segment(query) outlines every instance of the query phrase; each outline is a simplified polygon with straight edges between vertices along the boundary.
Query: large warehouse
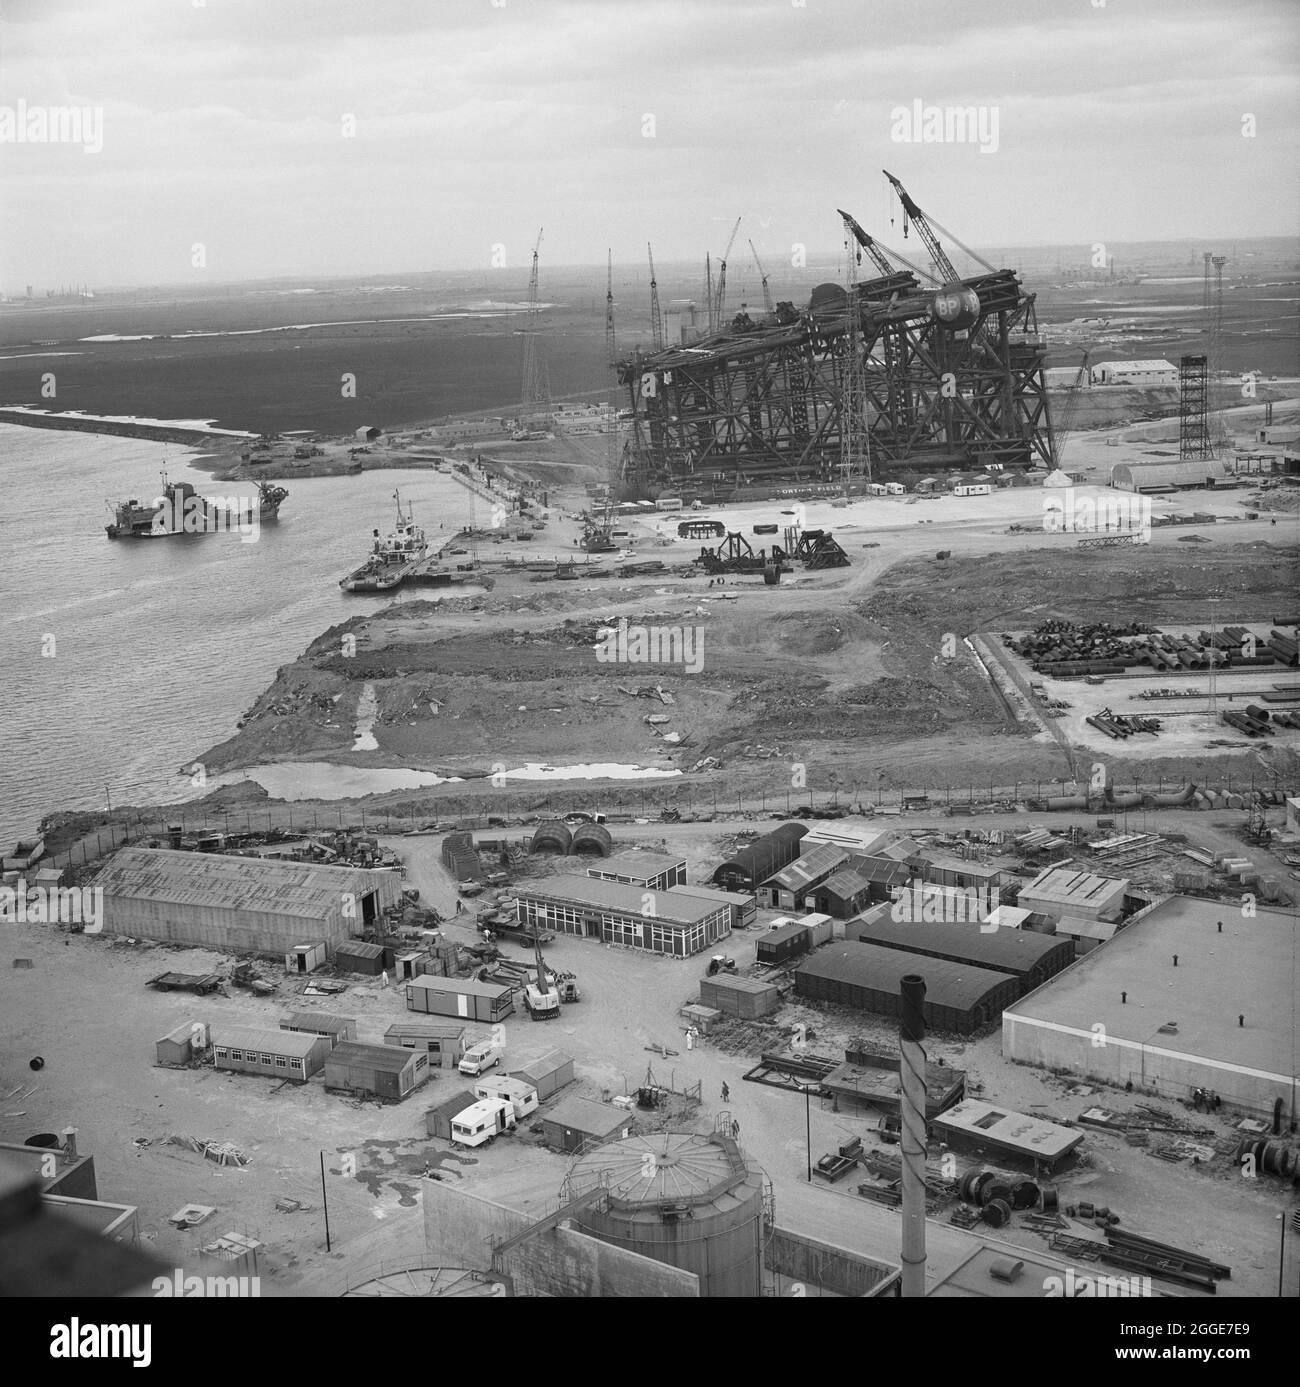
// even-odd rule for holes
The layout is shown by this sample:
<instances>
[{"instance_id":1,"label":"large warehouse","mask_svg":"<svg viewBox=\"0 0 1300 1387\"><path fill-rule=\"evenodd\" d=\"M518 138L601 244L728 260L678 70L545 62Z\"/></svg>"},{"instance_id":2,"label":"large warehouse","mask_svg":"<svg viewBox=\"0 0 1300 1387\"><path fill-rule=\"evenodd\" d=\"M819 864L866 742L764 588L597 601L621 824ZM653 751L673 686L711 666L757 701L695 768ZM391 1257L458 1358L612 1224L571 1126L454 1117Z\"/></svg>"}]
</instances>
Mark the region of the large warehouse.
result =
<instances>
[{"instance_id":1,"label":"large warehouse","mask_svg":"<svg viewBox=\"0 0 1300 1387\"><path fill-rule=\"evenodd\" d=\"M924 1012L927 1025L937 1030L966 1034L994 1022L1001 1011L1014 1002L1020 989L1017 979L1009 974L938 959L922 959L901 951L867 943L848 942L824 947L795 971L795 992L802 997L853 1007L885 1016L898 1015L900 981L905 975L918 974L925 979L927 990Z\"/></svg>"},{"instance_id":2,"label":"large warehouse","mask_svg":"<svg viewBox=\"0 0 1300 1387\"><path fill-rule=\"evenodd\" d=\"M1296 1121L1298 1113L1294 1047L1300 1015L1297 981L1297 931L1294 916L1260 907L1252 919L1219 902L1175 895L1037 990L1006 1009L1002 1019L1002 1054L1011 1060L1093 1078L1122 1087L1131 1080L1136 1088L1170 1102L1182 1102L1198 1087L1213 1089L1229 1106L1270 1118L1279 1100L1284 1121Z\"/></svg>"},{"instance_id":3,"label":"large warehouse","mask_svg":"<svg viewBox=\"0 0 1300 1387\"><path fill-rule=\"evenodd\" d=\"M324 941L330 954L351 936L360 936L387 906L400 902L402 880L397 872L314 865L296 862L159 849L126 847L113 854L93 883L104 890L104 930L113 933L208 948L227 953L283 956L306 939Z\"/></svg>"},{"instance_id":4,"label":"large warehouse","mask_svg":"<svg viewBox=\"0 0 1300 1387\"><path fill-rule=\"evenodd\" d=\"M893 919L888 907L874 909L868 918L853 920L846 925L846 939L902 951L924 958L941 959L1010 974L1019 980L1019 994L1029 992L1073 962L1076 950L1072 939L1000 927L984 933L978 924L931 923Z\"/></svg>"},{"instance_id":5,"label":"large warehouse","mask_svg":"<svg viewBox=\"0 0 1300 1387\"><path fill-rule=\"evenodd\" d=\"M757 884L796 859L800 853L800 840L809 832L805 824L787 821L771 832L757 839L722 862L715 870L712 879L715 884L728 891L754 891Z\"/></svg>"},{"instance_id":6,"label":"large warehouse","mask_svg":"<svg viewBox=\"0 0 1300 1387\"><path fill-rule=\"evenodd\" d=\"M649 891L641 887L587 877L560 876L520 890L516 896L518 921L534 928L550 929L652 952L684 957L700 952L731 930L731 908L724 902L704 900L670 891Z\"/></svg>"}]
</instances>

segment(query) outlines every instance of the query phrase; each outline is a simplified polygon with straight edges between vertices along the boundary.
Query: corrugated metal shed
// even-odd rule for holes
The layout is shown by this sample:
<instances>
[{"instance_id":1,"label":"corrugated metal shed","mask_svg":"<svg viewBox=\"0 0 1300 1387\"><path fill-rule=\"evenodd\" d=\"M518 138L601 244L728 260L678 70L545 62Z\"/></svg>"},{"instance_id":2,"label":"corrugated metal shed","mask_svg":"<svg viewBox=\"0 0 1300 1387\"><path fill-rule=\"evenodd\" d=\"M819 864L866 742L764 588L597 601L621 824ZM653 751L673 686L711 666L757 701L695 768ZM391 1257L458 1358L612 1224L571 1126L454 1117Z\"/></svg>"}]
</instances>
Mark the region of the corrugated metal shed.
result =
<instances>
[{"instance_id":1,"label":"corrugated metal shed","mask_svg":"<svg viewBox=\"0 0 1300 1387\"><path fill-rule=\"evenodd\" d=\"M859 1008L887 1016L898 1015L900 979L909 974L923 975L927 988L925 1015L929 1027L965 1033L992 1022L1003 1008L1014 1003L1020 987L1017 979L1009 974L939 959L920 959L904 952L864 942L827 946L795 970L796 995Z\"/></svg>"},{"instance_id":2,"label":"corrugated metal shed","mask_svg":"<svg viewBox=\"0 0 1300 1387\"><path fill-rule=\"evenodd\" d=\"M808 833L807 825L795 822L785 822L776 829L751 843L720 864L713 874L713 880L731 890L737 885L750 888L799 856L798 843Z\"/></svg>"},{"instance_id":3,"label":"corrugated metal shed","mask_svg":"<svg viewBox=\"0 0 1300 1387\"><path fill-rule=\"evenodd\" d=\"M889 887L906 884L910 876L909 868L902 861L883 855L853 855L850 859L850 865L827 882L827 888L832 887L840 876L850 871L868 882Z\"/></svg>"},{"instance_id":4,"label":"corrugated metal shed","mask_svg":"<svg viewBox=\"0 0 1300 1387\"><path fill-rule=\"evenodd\" d=\"M1208 461L1155 464L1121 463L1112 467L1110 477L1111 486L1118 489L1138 492L1175 490L1187 487L1203 487L1228 478L1232 474L1222 462Z\"/></svg>"},{"instance_id":5,"label":"corrugated metal shed","mask_svg":"<svg viewBox=\"0 0 1300 1387\"><path fill-rule=\"evenodd\" d=\"M564 1100L542 1119L544 1140L567 1153L590 1141L601 1141L622 1135L633 1124L630 1114L611 1104L605 1104L574 1096Z\"/></svg>"},{"instance_id":6,"label":"corrugated metal shed","mask_svg":"<svg viewBox=\"0 0 1300 1387\"><path fill-rule=\"evenodd\" d=\"M574 1058L559 1049L552 1049L536 1059L511 1072L511 1076L530 1084L536 1089L540 1101L544 1102L558 1090L574 1080Z\"/></svg>"},{"instance_id":7,"label":"corrugated metal shed","mask_svg":"<svg viewBox=\"0 0 1300 1387\"><path fill-rule=\"evenodd\" d=\"M142 898L170 905L215 906L228 909L267 912L313 920L336 914L342 894L365 895L391 880L394 874L357 869L204 853L127 847L119 850L95 878L95 886L104 888L105 895Z\"/></svg>"},{"instance_id":8,"label":"corrugated metal shed","mask_svg":"<svg viewBox=\"0 0 1300 1387\"><path fill-rule=\"evenodd\" d=\"M824 879L848 860L848 853L843 849L830 844L820 844L765 880L762 885L770 889L774 888L797 893Z\"/></svg>"},{"instance_id":9,"label":"corrugated metal shed","mask_svg":"<svg viewBox=\"0 0 1300 1387\"><path fill-rule=\"evenodd\" d=\"M426 1131L428 1136L450 1141L452 1120L477 1101L475 1095L470 1090L461 1090L426 1111L425 1118Z\"/></svg>"},{"instance_id":10,"label":"corrugated metal shed","mask_svg":"<svg viewBox=\"0 0 1300 1387\"><path fill-rule=\"evenodd\" d=\"M331 1062L341 1065L349 1064L371 1069L383 1073L398 1073L418 1063L419 1055L405 1048L364 1042L348 1041L338 1045L327 1061L327 1071Z\"/></svg>"},{"instance_id":11,"label":"corrugated metal shed","mask_svg":"<svg viewBox=\"0 0 1300 1387\"><path fill-rule=\"evenodd\" d=\"M889 912L882 912L871 921L854 921L856 941L903 951L929 959L947 960L1012 974L1034 988L1073 961L1073 945L1054 936L1013 929L996 928L984 933L977 924L935 923L893 919Z\"/></svg>"}]
</instances>

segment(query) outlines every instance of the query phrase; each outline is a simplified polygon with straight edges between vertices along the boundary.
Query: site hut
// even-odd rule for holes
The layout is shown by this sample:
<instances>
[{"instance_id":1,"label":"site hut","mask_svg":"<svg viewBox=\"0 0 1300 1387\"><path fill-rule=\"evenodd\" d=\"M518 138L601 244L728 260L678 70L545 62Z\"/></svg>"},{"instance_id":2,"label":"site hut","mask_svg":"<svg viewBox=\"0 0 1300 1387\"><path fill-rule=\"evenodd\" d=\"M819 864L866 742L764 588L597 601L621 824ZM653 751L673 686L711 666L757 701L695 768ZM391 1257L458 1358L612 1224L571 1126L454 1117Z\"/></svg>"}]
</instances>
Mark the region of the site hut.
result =
<instances>
[{"instance_id":1,"label":"site hut","mask_svg":"<svg viewBox=\"0 0 1300 1387\"><path fill-rule=\"evenodd\" d=\"M1273 1119L1276 1102L1284 1124L1299 1120L1294 1063L1294 915L1260 906L1249 920L1223 902L1175 895L1149 909L1140 920L1003 1012L1001 1045L1006 1059L1096 1080L1122 1088L1130 1081L1136 1089L1170 1103L1188 1100L1197 1087L1216 1091L1225 1105L1254 1117Z\"/></svg>"},{"instance_id":2,"label":"site hut","mask_svg":"<svg viewBox=\"0 0 1300 1387\"><path fill-rule=\"evenodd\" d=\"M966 1035L992 1023L1018 997L1019 981L1012 975L944 960L927 959L922 967L914 955L865 943L847 942L822 949L795 970L795 993L800 997L842 1005L889 1017L898 1016L900 980L908 974L922 973L928 986L923 1012L928 1028Z\"/></svg>"},{"instance_id":3,"label":"site hut","mask_svg":"<svg viewBox=\"0 0 1300 1387\"><path fill-rule=\"evenodd\" d=\"M514 1013L513 992L509 987L481 982L471 979L457 979L426 975L405 984L406 1005L410 1011L461 1018L488 1023L499 1022Z\"/></svg>"},{"instance_id":4,"label":"site hut","mask_svg":"<svg viewBox=\"0 0 1300 1387\"><path fill-rule=\"evenodd\" d=\"M430 1020L412 1020L393 1023L384 1033L384 1044L409 1049L421 1049L428 1055L430 1067L440 1069L455 1069L464 1053L466 1026L456 1022L441 1022Z\"/></svg>"},{"instance_id":5,"label":"site hut","mask_svg":"<svg viewBox=\"0 0 1300 1387\"><path fill-rule=\"evenodd\" d=\"M324 966L328 960L328 949L324 941L312 944L297 944L285 954L285 967L287 973L297 975L309 974Z\"/></svg>"},{"instance_id":6,"label":"site hut","mask_svg":"<svg viewBox=\"0 0 1300 1387\"><path fill-rule=\"evenodd\" d=\"M293 1013L281 1019L279 1026L281 1030L306 1034L326 1036L332 1049L344 1041L356 1040L356 1022L354 1018L307 1011Z\"/></svg>"},{"instance_id":7,"label":"site hut","mask_svg":"<svg viewBox=\"0 0 1300 1387\"><path fill-rule=\"evenodd\" d=\"M753 891L759 882L766 879L799 856L801 841L808 832L807 825L795 822L786 822L736 852L717 866L712 877L713 882L721 888L729 891Z\"/></svg>"},{"instance_id":8,"label":"site hut","mask_svg":"<svg viewBox=\"0 0 1300 1387\"><path fill-rule=\"evenodd\" d=\"M730 909L725 905L682 895L587 877L556 877L519 891L517 899L518 921L533 928L547 929L655 953L686 957L702 951L730 932Z\"/></svg>"},{"instance_id":9,"label":"site hut","mask_svg":"<svg viewBox=\"0 0 1300 1387\"><path fill-rule=\"evenodd\" d=\"M328 1090L349 1092L354 1096L373 1096L386 1101L402 1101L429 1079L429 1057L427 1052L384 1045L346 1041L334 1048L325 1058L325 1086Z\"/></svg>"},{"instance_id":10,"label":"site hut","mask_svg":"<svg viewBox=\"0 0 1300 1387\"><path fill-rule=\"evenodd\" d=\"M768 931L758 937L756 944L756 961L770 965L784 962L809 951L812 943L811 936L800 920L777 920Z\"/></svg>"},{"instance_id":11,"label":"site hut","mask_svg":"<svg viewBox=\"0 0 1300 1387\"><path fill-rule=\"evenodd\" d=\"M615 854L588 868L586 875L592 878L657 890L664 890L687 883L687 861L670 855L644 851L632 850Z\"/></svg>"},{"instance_id":12,"label":"site hut","mask_svg":"<svg viewBox=\"0 0 1300 1387\"><path fill-rule=\"evenodd\" d=\"M921 879L927 883L985 892L991 897L993 891L999 889L1004 879L1004 870L954 858L927 855L921 865Z\"/></svg>"},{"instance_id":13,"label":"site hut","mask_svg":"<svg viewBox=\"0 0 1300 1387\"><path fill-rule=\"evenodd\" d=\"M1179 370L1173 363L1163 359L1146 359L1130 361L1107 361L1094 364L1090 372L1091 385L1162 386L1176 386L1179 382Z\"/></svg>"},{"instance_id":14,"label":"site hut","mask_svg":"<svg viewBox=\"0 0 1300 1387\"><path fill-rule=\"evenodd\" d=\"M671 893L724 904L730 909L730 924L732 929L748 929L755 923L757 915L757 898L751 893L725 891L710 887L681 884L669 888Z\"/></svg>"},{"instance_id":15,"label":"site hut","mask_svg":"<svg viewBox=\"0 0 1300 1387\"><path fill-rule=\"evenodd\" d=\"M1052 1171L1084 1141L1083 1132L974 1098L965 1098L930 1121L933 1131L960 1148L992 1149L1003 1155L1017 1158L1045 1171Z\"/></svg>"},{"instance_id":16,"label":"site hut","mask_svg":"<svg viewBox=\"0 0 1300 1387\"><path fill-rule=\"evenodd\" d=\"M584 1147L627 1137L631 1131L631 1119L623 1108L575 1096L563 1100L541 1118L542 1142L566 1154L573 1153Z\"/></svg>"},{"instance_id":17,"label":"site hut","mask_svg":"<svg viewBox=\"0 0 1300 1387\"><path fill-rule=\"evenodd\" d=\"M351 940L339 945L335 950L334 961L339 971L376 977L394 967L394 956L392 948L359 940Z\"/></svg>"},{"instance_id":18,"label":"site hut","mask_svg":"<svg viewBox=\"0 0 1300 1387\"><path fill-rule=\"evenodd\" d=\"M1129 884L1128 878L1113 878L1080 870L1073 865L1048 866L1028 883L1022 886L1017 899L1018 906L1059 920L1064 917L1098 921L1117 921L1121 917Z\"/></svg>"},{"instance_id":19,"label":"site hut","mask_svg":"<svg viewBox=\"0 0 1300 1387\"><path fill-rule=\"evenodd\" d=\"M540 1102L545 1102L562 1088L575 1080L573 1057L558 1049L552 1049L520 1068L511 1072L511 1077L521 1080L535 1087Z\"/></svg>"},{"instance_id":20,"label":"site hut","mask_svg":"<svg viewBox=\"0 0 1300 1387\"><path fill-rule=\"evenodd\" d=\"M453 1120L475 1103L475 1095L467 1089L462 1089L444 1099L425 1113L426 1134L431 1138L450 1141L452 1134L451 1128Z\"/></svg>"},{"instance_id":21,"label":"site hut","mask_svg":"<svg viewBox=\"0 0 1300 1387\"><path fill-rule=\"evenodd\" d=\"M303 1083L322 1068L331 1048L329 1037L310 1033L302 1033L214 1023L212 1030L213 1061L215 1068L234 1072L264 1075Z\"/></svg>"},{"instance_id":22,"label":"site hut","mask_svg":"<svg viewBox=\"0 0 1300 1387\"><path fill-rule=\"evenodd\" d=\"M477 1080L474 1092L477 1099L502 1099L511 1103L516 1121L521 1121L539 1109L538 1091L530 1084L522 1080L503 1075L483 1077Z\"/></svg>"},{"instance_id":23,"label":"site hut","mask_svg":"<svg viewBox=\"0 0 1300 1387\"><path fill-rule=\"evenodd\" d=\"M323 941L329 951L370 927L387 907L401 901L401 878L392 872L126 846L113 855L97 875L93 886L102 887L105 932L207 948L226 953L286 957L305 939Z\"/></svg>"},{"instance_id":24,"label":"site hut","mask_svg":"<svg viewBox=\"0 0 1300 1387\"><path fill-rule=\"evenodd\" d=\"M770 908L796 910L805 908L812 892L848 862L848 852L829 844L818 844L759 884L755 891L760 905Z\"/></svg>"},{"instance_id":25,"label":"site hut","mask_svg":"<svg viewBox=\"0 0 1300 1387\"><path fill-rule=\"evenodd\" d=\"M702 979L700 983L700 1004L728 1016L746 1019L755 1019L774 1014L781 1006L781 993L774 985L745 977L720 974L712 978Z\"/></svg>"},{"instance_id":26,"label":"site hut","mask_svg":"<svg viewBox=\"0 0 1300 1387\"><path fill-rule=\"evenodd\" d=\"M909 869L903 864L884 857L852 858L852 864L839 870L811 892L810 898L817 910L839 920L847 920L873 904L889 900L894 889L904 887L910 878Z\"/></svg>"},{"instance_id":27,"label":"site hut","mask_svg":"<svg viewBox=\"0 0 1300 1387\"><path fill-rule=\"evenodd\" d=\"M1074 941L1051 935L1008 929L981 930L977 923L927 922L923 917L895 919L892 909L875 909L869 917L848 923L845 937L853 941L906 952L918 960L916 972L925 971L920 959L939 959L1011 975L1017 979L1017 997L1032 990L1075 961Z\"/></svg>"},{"instance_id":28,"label":"site hut","mask_svg":"<svg viewBox=\"0 0 1300 1387\"><path fill-rule=\"evenodd\" d=\"M406 950L395 954L394 959L395 977L397 981L408 981L434 970L431 966L432 956L426 950Z\"/></svg>"},{"instance_id":29,"label":"site hut","mask_svg":"<svg viewBox=\"0 0 1300 1387\"><path fill-rule=\"evenodd\" d=\"M208 1041L208 1028L206 1024L191 1021L182 1023L156 1042L156 1064L169 1067L185 1067L206 1052Z\"/></svg>"}]
</instances>

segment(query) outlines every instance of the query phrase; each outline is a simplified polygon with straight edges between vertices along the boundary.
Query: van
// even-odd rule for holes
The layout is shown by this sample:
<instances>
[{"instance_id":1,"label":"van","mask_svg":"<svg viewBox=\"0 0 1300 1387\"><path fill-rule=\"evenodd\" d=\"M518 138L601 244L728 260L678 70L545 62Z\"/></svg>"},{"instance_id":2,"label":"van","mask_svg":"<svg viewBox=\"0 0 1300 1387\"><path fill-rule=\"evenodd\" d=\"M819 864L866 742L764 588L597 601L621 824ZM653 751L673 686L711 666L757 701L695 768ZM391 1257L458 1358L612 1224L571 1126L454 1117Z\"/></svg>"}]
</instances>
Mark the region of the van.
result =
<instances>
[{"instance_id":1,"label":"van","mask_svg":"<svg viewBox=\"0 0 1300 1387\"><path fill-rule=\"evenodd\" d=\"M488 1069L499 1064L504 1055L504 1047L488 1040L476 1044L465 1051L458 1065L459 1072L466 1075L475 1076L481 1075Z\"/></svg>"}]
</instances>

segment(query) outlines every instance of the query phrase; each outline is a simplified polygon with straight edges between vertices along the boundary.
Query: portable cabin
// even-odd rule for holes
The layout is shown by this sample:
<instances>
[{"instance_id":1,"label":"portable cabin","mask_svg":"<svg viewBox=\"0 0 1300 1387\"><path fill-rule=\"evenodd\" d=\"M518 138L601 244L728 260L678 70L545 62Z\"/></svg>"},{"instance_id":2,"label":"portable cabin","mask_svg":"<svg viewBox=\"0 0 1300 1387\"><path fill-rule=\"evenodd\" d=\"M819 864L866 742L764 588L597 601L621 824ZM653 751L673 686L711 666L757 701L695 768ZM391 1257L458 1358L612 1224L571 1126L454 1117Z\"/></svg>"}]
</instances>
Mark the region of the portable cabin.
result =
<instances>
[{"instance_id":1,"label":"portable cabin","mask_svg":"<svg viewBox=\"0 0 1300 1387\"><path fill-rule=\"evenodd\" d=\"M513 990L509 987L470 980L447 978L425 975L405 985L407 1010L424 1013L456 1017L489 1023L495 1023L514 1013Z\"/></svg>"},{"instance_id":2,"label":"portable cabin","mask_svg":"<svg viewBox=\"0 0 1300 1387\"><path fill-rule=\"evenodd\" d=\"M330 1015L324 1013L307 1011L293 1013L281 1019L279 1026L280 1030L324 1036L329 1040L331 1049L344 1041L356 1040L356 1022L354 1018Z\"/></svg>"},{"instance_id":3,"label":"portable cabin","mask_svg":"<svg viewBox=\"0 0 1300 1387\"><path fill-rule=\"evenodd\" d=\"M331 1047L328 1038L320 1035L240 1026L219 1025L212 1028L213 1061L215 1068L234 1072L258 1074L302 1083L320 1070Z\"/></svg>"},{"instance_id":4,"label":"portable cabin","mask_svg":"<svg viewBox=\"0 0 1300 1387\"><path fill-rule=\"evenodd\" d=\"M442 1069L455 1069L464 1053L466 1026L457 1022L446 1022L413 1020L393 1023L384 1033L384 1044L409 1049L421 1049L428 1055L431 1068Z\"/></svg>"},{"instance_id":5,"label":"portable cabin","mask_svg":"<svg viewBox=\"0 0 1300 1387\"><path fill-rule=\"evenodd\" d=\"M396 1047L347 1041L338 1045L325 1059L325 1088L376 1097L388 1101L402 1101L429 1079L429 1058L427 1052Z\"/></svg>"}]
</instances>

